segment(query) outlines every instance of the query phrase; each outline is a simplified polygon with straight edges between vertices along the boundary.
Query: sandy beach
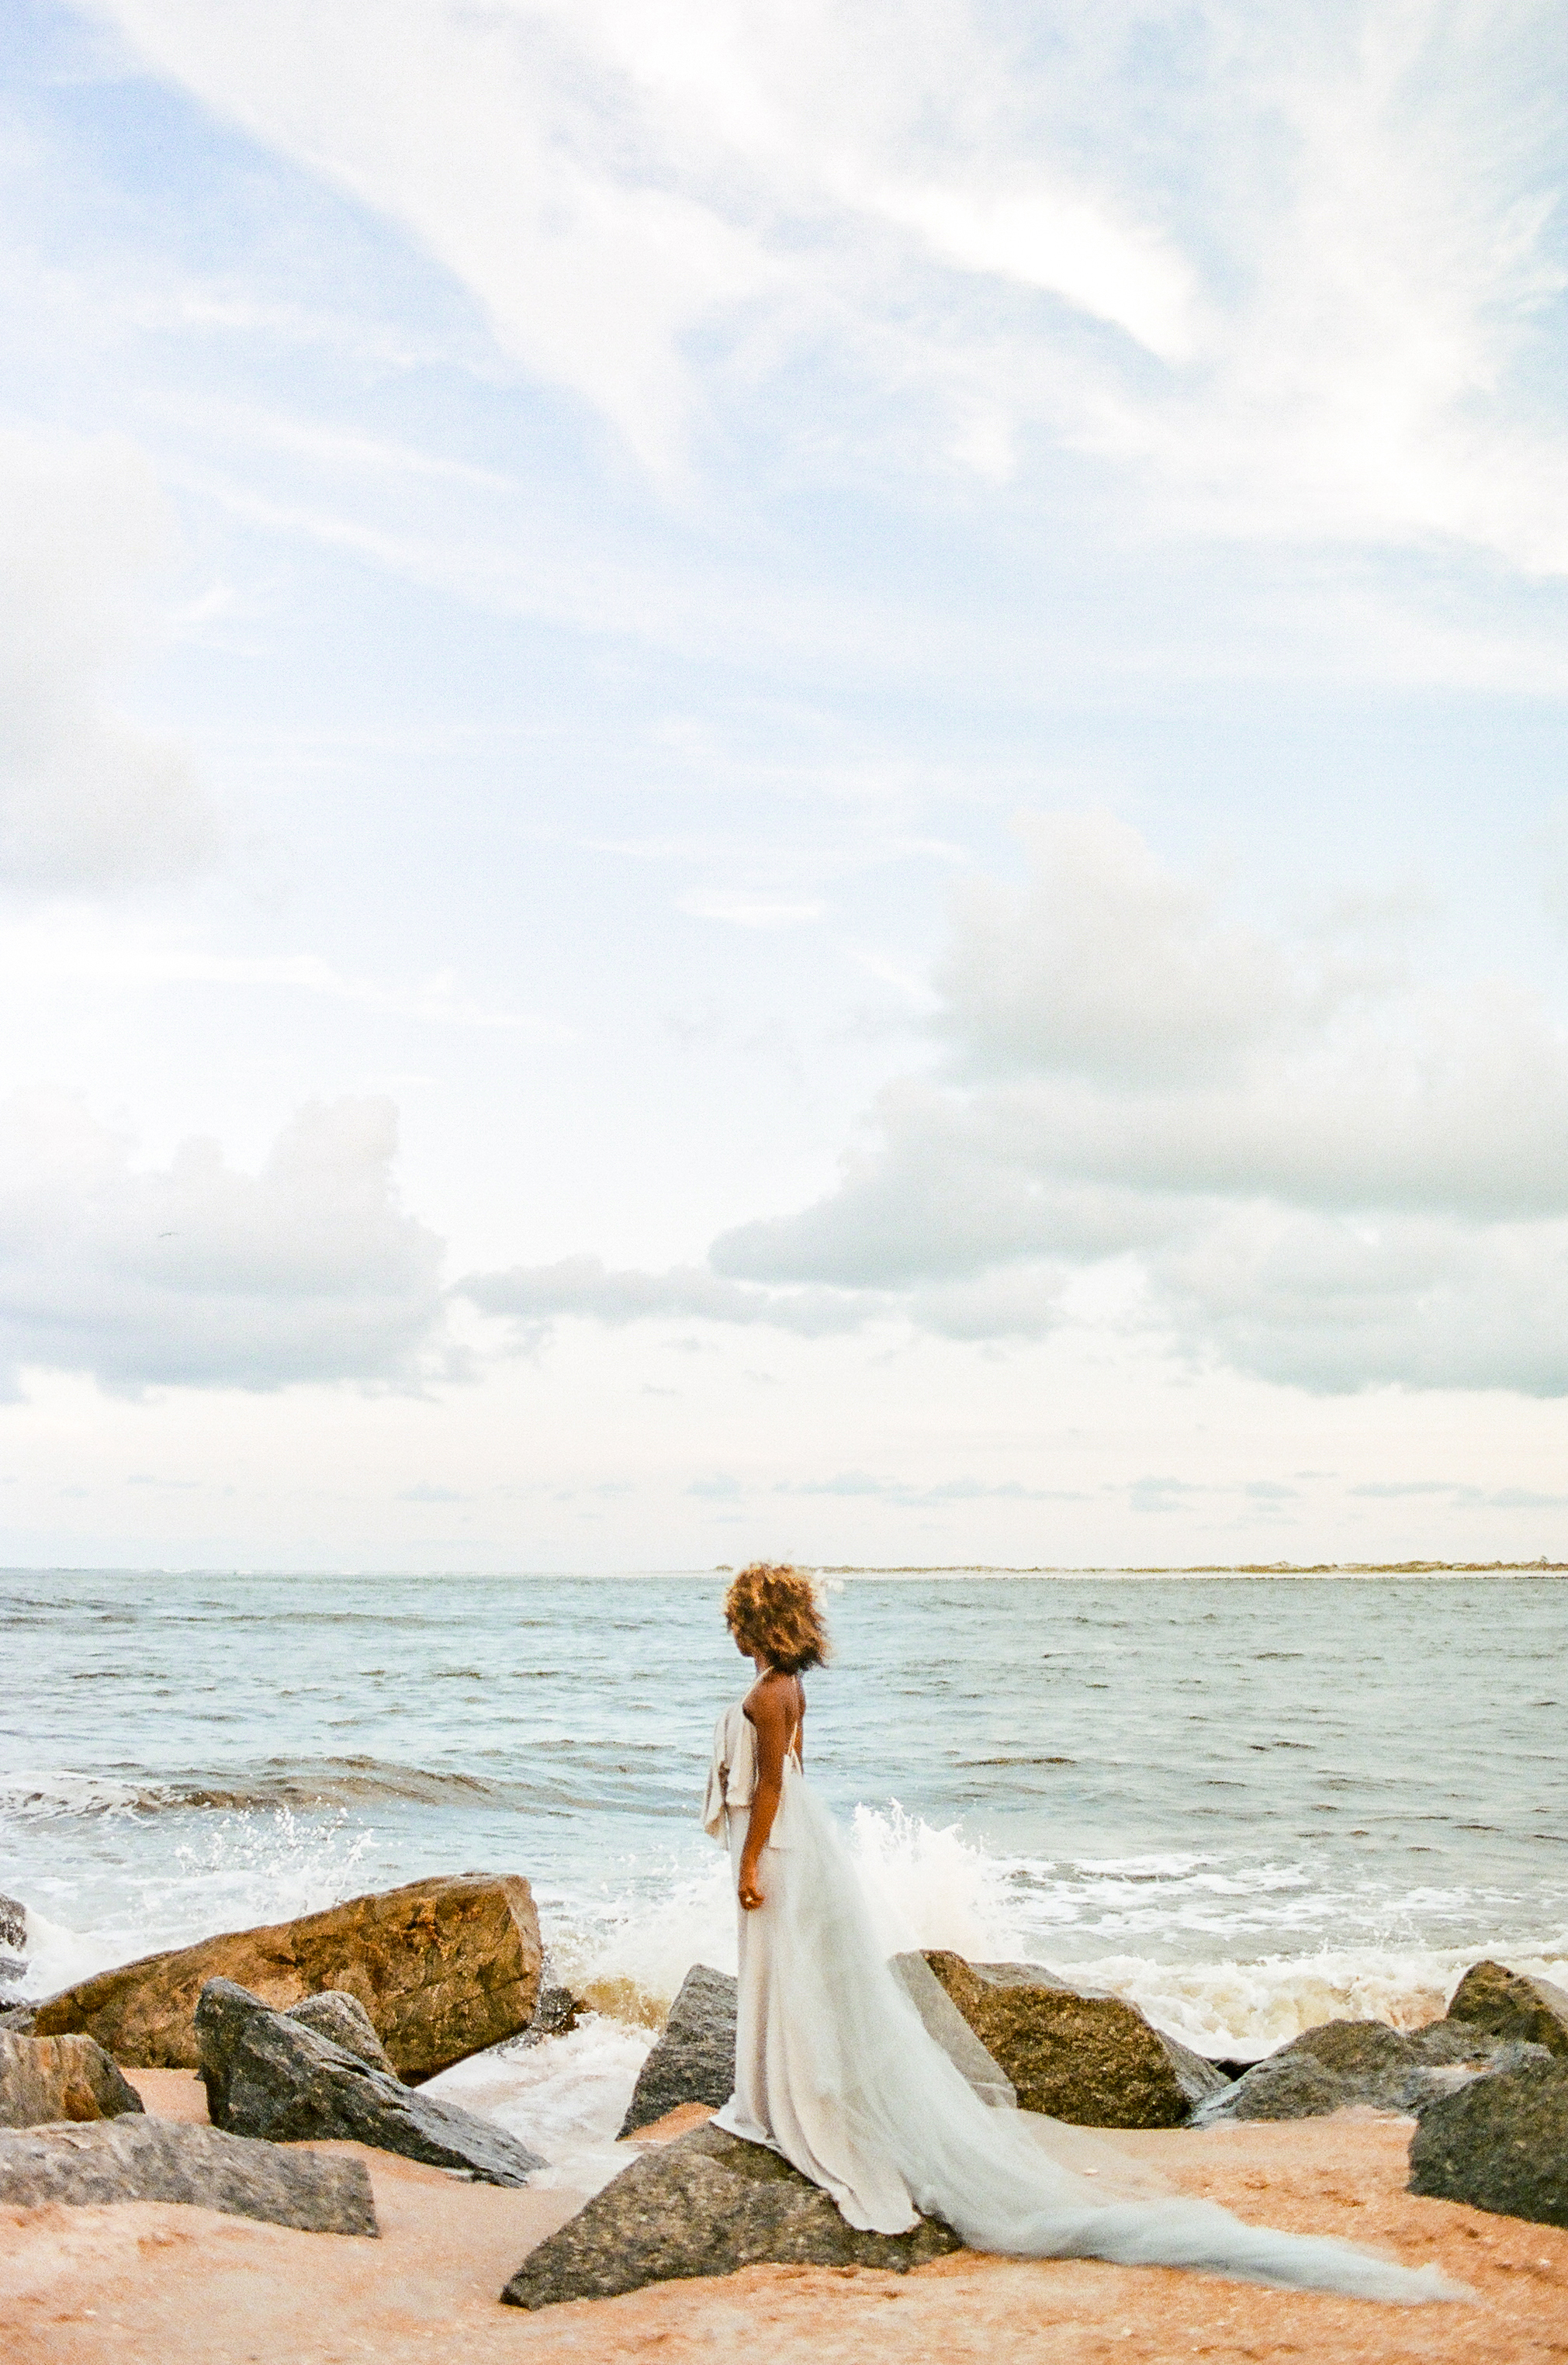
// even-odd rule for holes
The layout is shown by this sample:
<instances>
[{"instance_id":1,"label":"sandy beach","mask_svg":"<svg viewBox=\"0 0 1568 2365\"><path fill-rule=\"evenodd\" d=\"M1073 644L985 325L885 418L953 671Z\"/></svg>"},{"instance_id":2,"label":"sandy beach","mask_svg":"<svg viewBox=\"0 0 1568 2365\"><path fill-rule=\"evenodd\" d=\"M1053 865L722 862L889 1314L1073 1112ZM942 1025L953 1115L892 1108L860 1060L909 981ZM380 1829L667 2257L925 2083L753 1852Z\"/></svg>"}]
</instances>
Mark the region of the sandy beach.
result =
<instances>
[{"instance_id":1,"label":"sandy beach","mask_svg":"<svg viewBox=\"0 0 1568 2365\"><path fill-rule=\"evenodd\" d=\"M1473 2303L1402 2310L1319 2295L1259 2290L1175 2271L958 2256L901 2277L874 2271L763 2268L531 2315L498 2305L496 2294L524 2254L575 2211L580 2196L561 2191L509 2191L456 2183L439 2171L365 2150L383 2234L378 2241L305 2234L174 2205L0 2211L0 2345L15 2365L487 2365L567 2358L605 2365L655 2358L672 2365L748 2350L806 2365L1001 2365L1011 2360L1328 2360L1346 2365L1422 2359L1433 2365L1515 2365L1568 2358L1568 2233L1405 2192L1409 2121L1352 2113L1313 2121L1123 2135L1117 2140L1180 2188L1287 2228L1339 2233L1414 2264L1434 2260L1476 2292ZM185 2072L135 2072L149 2109L167 2116L205 2118L203 2090ZM655 2141L702 2114L687 2110L650 2135Z\"/></svg>"}]
</instances>

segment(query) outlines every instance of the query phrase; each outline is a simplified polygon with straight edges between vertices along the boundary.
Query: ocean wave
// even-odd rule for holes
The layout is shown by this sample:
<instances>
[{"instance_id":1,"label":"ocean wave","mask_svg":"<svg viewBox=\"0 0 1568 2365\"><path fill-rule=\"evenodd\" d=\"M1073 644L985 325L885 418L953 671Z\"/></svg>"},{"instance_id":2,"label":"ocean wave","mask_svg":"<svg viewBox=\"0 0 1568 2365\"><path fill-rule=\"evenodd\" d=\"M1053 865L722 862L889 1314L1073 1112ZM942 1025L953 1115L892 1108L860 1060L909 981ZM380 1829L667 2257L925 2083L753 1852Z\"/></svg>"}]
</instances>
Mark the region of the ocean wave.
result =
<instances>
[{"instance_id":1,"label":"ocean wave","mask_svg":"<svg viewBox=\"0 0 1568 2365\"><path fill-rule=\"evenodd\" d=\"M1400 2028L1417 2028L1441 2016L1463 1972L1477 1959L1477 1949L1327 1948L1302 1956L1274 1956L1250 1961L1228 1958L1179 1965L1136 1956L1115 1956L1072 1965L1073 1982L1104 1989L1137 2005L1151 2022L1213 2059L1256 2060L1307 2029L1331 2020L1381 2021ZM1568 1944L1554 1943L1547 1953L1506 1949L1510 1968L1562 1983L1568 1973Z\"/></svg>"},{"instance_id":2,"label":"ocean wave","mask_svg":"<svg viewBox=\"0 0 1568 2365\"><path fill-rule=\"evenodd\" d=\"M1487 1940L1442 1945L1389 1933L1455 1899L1429 1889L1350 1900L1329 1889L1308 1889L1302 1867L1276 1862L1225 1868L1207 1856L1175 1854L1051 1865L990 1855L952 1826L934 1826L913 1815L860 1807L850 1824L850 1844L890 1946L947 1947L973 1961L1036 1962L1070 1983L1122 1996L1160 2027L1213 2058L1257 2059L1306 2028L1334 2018L1377 2020L1412 2028L1440 2015L1462 1972L1484 1953L1501 1953L1513 1967L1568 1984L1568 1928L1547 1927L1517 1902L1501 1900ZM602 2012L634 2026L656 2022L693 1962L735 1968L734 1905L727 1864L718 1852L706 1870L673 1869L662 1883L643 1877L626 1899L550 1900L550 1942L565 1977ZM1356 1903L1366 1927L1361 1943L1336 1943ZM1481 1928L1483 1907L1465 1899ZM1152 1897L1136 1911L1126 1900Z\"/></svg>"},{"instance_id":3,"label":"ocean wave","mask_svg":"<svg viewBox=\"0 0 1568 2365\"><path fill-rule=\"evenodd\" d=\"M133 1781L111 1773L86 1774L65 1770L0 1777L0 1813L22 1818L152 1815L203 1810L240 1812L346 1808L386 1800L438 1806L535 1807L558 1803L560 1786L487 1777L454 1769L431 1769L358 1755L302 1765L297 1762L229 1780L192 1775Z\"/></svg>"}]
</instances>

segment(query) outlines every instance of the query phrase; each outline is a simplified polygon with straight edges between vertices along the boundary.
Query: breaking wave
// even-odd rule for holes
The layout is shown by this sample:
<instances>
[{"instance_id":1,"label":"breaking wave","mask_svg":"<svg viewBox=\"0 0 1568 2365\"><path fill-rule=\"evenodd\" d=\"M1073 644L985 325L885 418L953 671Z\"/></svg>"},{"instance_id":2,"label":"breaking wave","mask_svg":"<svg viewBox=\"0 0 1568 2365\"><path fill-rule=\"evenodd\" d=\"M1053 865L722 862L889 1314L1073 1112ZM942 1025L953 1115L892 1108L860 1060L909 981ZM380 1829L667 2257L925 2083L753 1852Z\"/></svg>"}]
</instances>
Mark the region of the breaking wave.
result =
<instances>
[{"instance_id":1,"label":"breaking wave","mask_svg":"<svg viewBox=\"0 0 1568 2365\"><path fill-rule=\"evenodd\" d=\"M302 1764L292 1760L233 1783L175 1776L151 1782L63 1771L11 1775L0 1781L0 1814L21 1818L135 1816L207 1810L235 1813L366 1807L380 1802L405 1802L435 1807L491 1806L526 1810L554 1803L561 1793L557 1785L490 1777L453 1770L433 1770L360 1755Z\"/></svg>"}]
</instances>

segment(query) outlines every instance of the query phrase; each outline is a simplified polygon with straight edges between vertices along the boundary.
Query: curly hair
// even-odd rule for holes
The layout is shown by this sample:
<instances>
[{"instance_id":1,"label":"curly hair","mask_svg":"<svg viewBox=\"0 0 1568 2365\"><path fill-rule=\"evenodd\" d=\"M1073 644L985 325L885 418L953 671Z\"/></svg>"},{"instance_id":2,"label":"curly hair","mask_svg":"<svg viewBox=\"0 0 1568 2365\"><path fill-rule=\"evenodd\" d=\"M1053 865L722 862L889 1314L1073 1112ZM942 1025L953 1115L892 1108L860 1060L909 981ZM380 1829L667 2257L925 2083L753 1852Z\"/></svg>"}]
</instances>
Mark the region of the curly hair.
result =
<instances>
[{"instance_id":1,"label":"curly hair","mask_svg":"<svg viewBox=\"0 0 1568 2365\"><path fill-rule=\"evenodd\" d=\"M785 1673L797 1676L825 1662L831 1652L812 1578L792 1565L756 1563L738 1571L726 1592L724 1607L725 1620L740 1647Z\"/></svg>"}]
</instances>

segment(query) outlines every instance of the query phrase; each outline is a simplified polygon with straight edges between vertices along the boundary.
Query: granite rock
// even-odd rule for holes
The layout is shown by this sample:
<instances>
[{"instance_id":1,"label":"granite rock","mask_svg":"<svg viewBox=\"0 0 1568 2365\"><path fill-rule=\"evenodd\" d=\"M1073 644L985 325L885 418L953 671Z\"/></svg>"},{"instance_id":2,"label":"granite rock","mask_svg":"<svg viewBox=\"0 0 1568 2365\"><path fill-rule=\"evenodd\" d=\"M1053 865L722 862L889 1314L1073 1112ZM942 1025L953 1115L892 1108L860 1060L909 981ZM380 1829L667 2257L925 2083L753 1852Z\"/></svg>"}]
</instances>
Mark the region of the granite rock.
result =
<instances>
[{"instance_id":1,"label":"granite rock","mask_svg":"<svg viewBox=\"0 0 1568 2365\"><path fill-rule=\"evenodd\" d=\"M62 2122L85 2123L143 2112L142 2100L106 2052L91 2037L77 2035L46 2039L0 2031L0 2127L18 2128Z\"/></svg>"},{"instance_id":2,"label":"granite rock","mask_svg":"<svg viewBox=\"0 0 1568 2365\"><path fill-rule=\"evenodd\" d=\"M578 2214L530 2253L500 2295L506 2303L534 2310L566 2301L611 2297L656 2282L727 2273L757 2263L874 2267L902 2271L962 2247L958 2236L938 2220L924 2220L908 2235L890 2236L851 2229L828 2194L772 2152L705 2125L642 2156L585 2205Z\"/></svg>"},{"instance_id":3,"label":"granite rock","mask_svg":"<svg viewBox=\"0 0 1568 2365\"><path fill-rule=\"evenodd\" d=\"M269 2143L253 2142L207 2127L141 2116L128 2116L95 2125L54 2125L0 2133L0 2203L17 2207L61 2203L91 2207L133 2201L184 2203L310 2231L367 2236L378 2233L369 2177L362 2159L287 2149Z\"/></svg>"},{"instance_id":4,"label":"granite rock","mask_svg":"<svg viewBox=\"0 0 1568 2365\"><path fill-rule=\"evenodd\" d=\"M434 2096L409 2088L287 2014L274 2011L233 1982L217 1978L203 1990L195 2018L201 2053L200 2069L213 2124L239 2135L281 2142L342 2137L466 2174L474 2180L498 2185L521 2185L543 2161L503 2129Z\"/></svg>"},{"instance_id":5,"label":"granite rock","mask_svg":"<svg viewBox=\"0 0 1568 2365\"><path fill-rule=\"evenodd\" d=\"M1544 1978L1516 1973L1491 1960L1473 1965L1465 1974L1449 2005L1449 2020L1469 2023L1499 2037L1541 2045L1552 2055L1568 2057L1568 1993Z\"/></svg>"},{"instance_id":6,"label":"granite rock","mask_svg":"<svg viewBox=\"0 0 1568 2365\"><path fill-rule=\"evenodd\" d=\"M17 1956L25 1956L27 1940L27 1910L22 1903L0 1892L0 1950L6 1950Z\"/></svg>"},{"instance_id":7,"label":"granite rock","mask_svg":"<svg viewBox=\"0 0 1568 2365\"><path fill-rule=\"evenodd\" d=\"M534 2015L542 1954L529 1883L520 1877L466 1874L435 1878L355 1899L293 1922L216 1936L186 1949L150 1956L96 1976L35 2007L37 2034L88 2033L126 2065L195 2068L199 2057L194 2025L196 2000L208 1981L218 1977L243 1986L279 2011L328 1989L344 1990L360 2000L399 2076L417 2081L526 2028Z\"/></svg>"},{"instance_id":8,"label":"granite rock","mask_svg":"<svg viewBox=\"0 0 1568 2365\"><path fill-rule=\"evenodd\" d=\"M931 1951L924 1958L983 2046L1014 2086L1019 2107L1084 2126L1156 2127L1183 2124L1199 2103L1228 2084L1222 2072L1148 2023L1136 2007L1115 1997L1074 1990L1036 1964L969 1964L950 1951Z\"/></svg>"},{"instance_id":9,"label":"granite rock","mask_svg":"<svg viewBox=\"0 0 1568 2365\"><path fill-rule=\"evenodd\" d=\"M1568 2059L1548 2054L1504 2072L1477 2079L1460 2090L1432 2102L1423 2112L1410 2146L1411 2192L1461 2202L1495 2213L1568 2228Z\"/></svg>"},{"instance_id":10,"label":"granite rock","mask_svg":"<svg viewBox=\"0 0 1568 2365\"><path fill-rule=\"evenodd\" d=\"M286 2016L308 2027L387 2076L398 2075L363 2004L353 1995L342 1990L326 1990L289 2008Z\"/></svg>"},{"instance_id":11,"label":"granite rock","mask_svg":"<svg viewBox=\"0 0 1568 2365\"><path fill-rule=\"evenodd\" d=\"M689 1969L662 2032L644 2064L620 2131L622 2138L657 2120L680 2104L698 2102L717 2110L729 2099L734 2085L737 1981L734 1977L700 1964Z\"/></svg>"}]
</instances>

